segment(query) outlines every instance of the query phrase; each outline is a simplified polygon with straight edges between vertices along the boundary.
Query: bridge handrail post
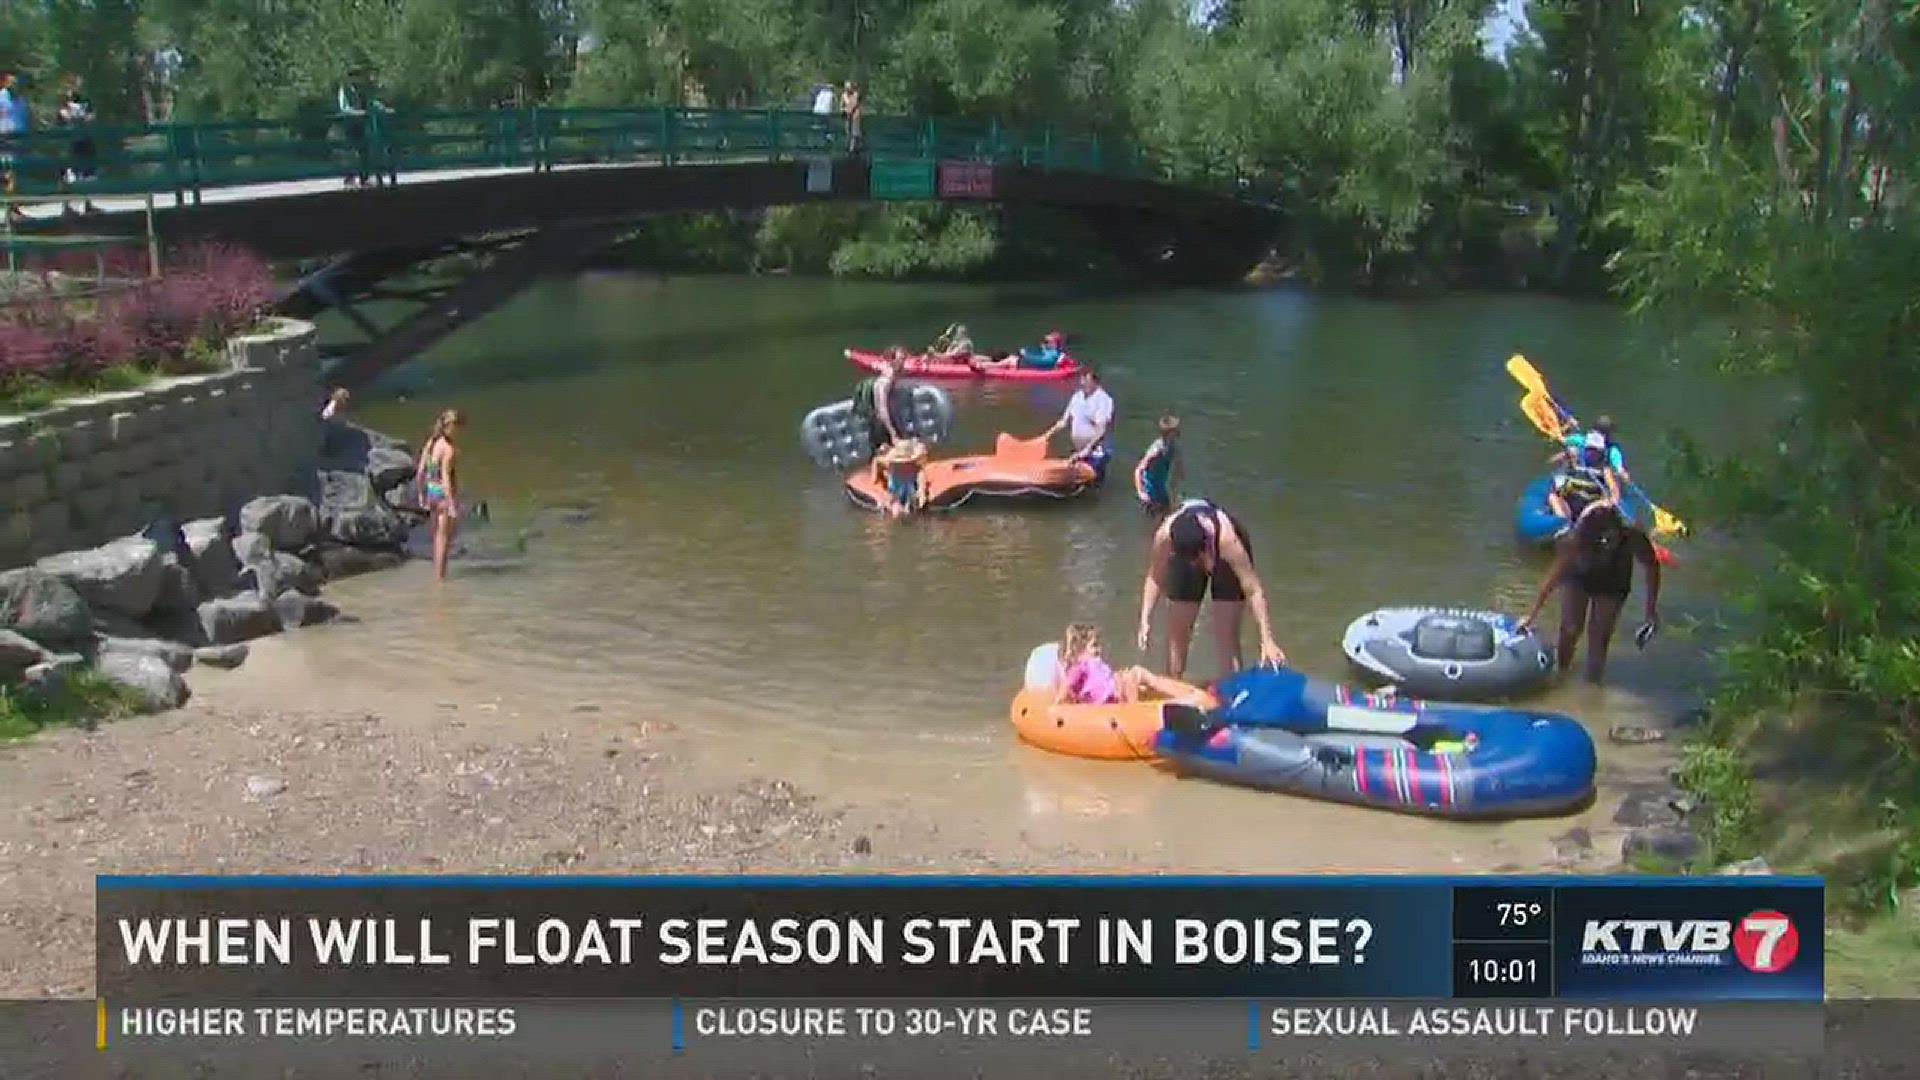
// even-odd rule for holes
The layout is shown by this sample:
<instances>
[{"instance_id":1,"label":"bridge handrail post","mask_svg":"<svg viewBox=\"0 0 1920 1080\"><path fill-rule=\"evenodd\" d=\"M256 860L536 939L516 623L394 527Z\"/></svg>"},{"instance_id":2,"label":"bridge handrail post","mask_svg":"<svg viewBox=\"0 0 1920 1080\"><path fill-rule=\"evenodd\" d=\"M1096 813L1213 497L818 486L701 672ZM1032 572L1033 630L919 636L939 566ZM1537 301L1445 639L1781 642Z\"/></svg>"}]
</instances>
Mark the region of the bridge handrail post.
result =
<instances>
[{"instance_id":1,"label":"bridge handrail post","mask_svg":"<svg viewBox=\"0 0 1920 1080\"><path fill-rule=\"evenodd\" d=\"M1089 137L1089 151L1091 172L1101 172L1105 171L1099 136L1097 133Z\"/></svg>"},{"instance_id":2,"label":"bridge handrail post","mask_svg":"<svg viewBox=\"0 0 1920 1080\"><path fill-rule=\"evenodd\" d=\"M1050 122L1043 126L1042 135L1042 168L1049 170L1053 169L1054 159L1054 125Z\"/></svg>"},{"instance_id":3,"label":"bridge handrail post","mask_svg":"<svg viewBox=\"0 0 1920 1080\"><path fill-rule=\"evenodd\" d=\"M676 107L662 105L659 110L660 141L661 165L670 167L674 162L675 129L677 116Z\"/></svg>"},{"instance_id":4,"label":"bridge handrail post","mask_svg":"<svg viewBox=\"0 0 1920 1080\"><path fill-rule=\"evenodd\" d=\"M545 112L537 104L525 109L515 109L508 111L503 119L507 129L505 143L508 166L517 166L523 163L533 172L540 172L545 155L542 150Z\"/></svg>"},{"instance_id":5,"label":"bridge handrail post","mask_svg":"<svg viewBox=\"0 0 1920 1080\"><path fill-rule=\"evenodd\" d=\"M777 161L782 160L781 117L781 110L769 108L767 114L768 151L770 160Z\"/></svg>"},{"instance_id":6,"label":"bridge handrail post","mask_svg":"<svg viewBox=\"0 0 1920 1080\"><path fill-rule=\"evenodd\" d=\"M206 177L202 128L197 123L187 127L189 143L189 189L192 204L198 207L202 202L202 190Z\"/></svg>"},{"instance_id":7,"label":"bridge handrail post","mask_svg":"<svg viewBox=\"0 0 1920 1080\"><path fill-rule=\"evenodd\" d=\"M937 122L933 117L928 117L923 121L920 142L920 158L931 160L937 156L939 144L937 128Z\"/></svg>"},{"instance_id":8,"label":"bridge handrail post","mask_svg":"<svg viewBox=\"0 0 1920 1080\"><path fill-rule=\"evenodd\" d=\"M998 162L1002 156L1003 127L998 117L990 118L984 153L984 157L991 162Z\"/></svg>"},{"instance_id":9,"label":"bridge handrail post","mask_svg":"<svg viewBox=\"0 0 1920 1080\"><path fill-rule=\"evenodd\" d=\"M382 120L384 110L369 100L366 107L367 121L367 164L372 173L369 180L373 186L380 186L381 179L387 175L386 165L390 158L387 142L387 126Z\"/></svg>"}]
</instances>

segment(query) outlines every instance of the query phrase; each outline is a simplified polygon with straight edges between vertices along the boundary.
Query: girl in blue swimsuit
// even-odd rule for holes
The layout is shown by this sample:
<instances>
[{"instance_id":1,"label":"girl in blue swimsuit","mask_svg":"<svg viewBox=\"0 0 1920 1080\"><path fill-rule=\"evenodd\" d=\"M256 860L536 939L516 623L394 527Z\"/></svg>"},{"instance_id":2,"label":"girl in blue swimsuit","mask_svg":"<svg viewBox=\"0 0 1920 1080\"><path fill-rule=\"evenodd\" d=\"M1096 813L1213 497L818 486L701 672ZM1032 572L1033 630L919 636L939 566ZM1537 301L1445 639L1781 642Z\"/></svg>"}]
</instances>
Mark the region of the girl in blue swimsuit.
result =
<instances>
[{"instance_id":1,"label":"girl in blue swimsuit","mask_svg":"<svg viewBox=\"0 0 1920 1080\"><path fill-rule=\"evenodd\" d=\"M459 409L448 409L439 415L421 452L416 475L416 483L432 529L434 570L437 579L445 580L447 559L458 521L457 479L455 435L464 425L464 415Z\"/></svg>"}]
</instances>

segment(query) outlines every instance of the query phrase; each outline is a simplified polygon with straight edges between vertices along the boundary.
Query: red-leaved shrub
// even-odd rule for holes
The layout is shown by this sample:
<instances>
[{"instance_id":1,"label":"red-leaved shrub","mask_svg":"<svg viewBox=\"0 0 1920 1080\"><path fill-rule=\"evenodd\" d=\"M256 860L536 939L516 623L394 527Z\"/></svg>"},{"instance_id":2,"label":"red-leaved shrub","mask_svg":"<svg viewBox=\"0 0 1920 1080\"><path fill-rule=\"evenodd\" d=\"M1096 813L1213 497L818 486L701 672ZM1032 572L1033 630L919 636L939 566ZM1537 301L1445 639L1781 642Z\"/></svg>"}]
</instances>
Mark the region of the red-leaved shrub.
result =
<instances>
[{"instance_id":1,"label":"red-leaved shrub","mask_svg":"<svg viewBox=\"0 0 1920 1080\"><path fill-rule=\"evenodd\" d=\"M0 387L16 380L44 378L53 362L57 344L52 335L37 327L11 322L0 322Z\"/></svg>"},{"instance_id":2,"label":"red-leaved shrub","mask_svg":"<svg viewBox=\"0 0 1920 1080\"><path fill-rule=\"evenodd\" d=\"M144 280L122 293L100 300L44 299L0 310L0 393L21 380L84 384L109 368L130 364L161 374L193 370L206 349L248 328L267 311L276 293L269 265L249 252L229 245L205 244L179 251L158 280Z\"/></svg>"}]
</instances>

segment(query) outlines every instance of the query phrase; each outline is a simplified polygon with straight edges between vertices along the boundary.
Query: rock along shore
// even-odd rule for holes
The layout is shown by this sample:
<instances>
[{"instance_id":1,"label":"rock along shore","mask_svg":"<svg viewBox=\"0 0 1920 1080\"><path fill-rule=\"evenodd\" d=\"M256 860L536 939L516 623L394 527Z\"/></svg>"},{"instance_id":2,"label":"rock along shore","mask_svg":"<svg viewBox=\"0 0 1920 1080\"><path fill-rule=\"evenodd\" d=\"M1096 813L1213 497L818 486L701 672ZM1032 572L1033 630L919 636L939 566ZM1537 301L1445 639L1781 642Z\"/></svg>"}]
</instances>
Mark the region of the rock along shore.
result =
<instances>
[{"instance_id":1,"label":"rock along shore","mask_svg":"<svg viewBox=\"0 0 1920 1080\"><path fill-rule=\"evenodd\" d=\"M127 689L151 711L179 707L191 694L182 674L195 663L231 668L245 661L250 639L334 620L340 611L319 594L327 581L400 565L408 559L409 537L421 519L410 493L416 462L400 440L336 419L327 427L320 465L310 475L310 495L284 494L256 497L225 518L153 522L145 531L91 548L48 556L32 566L0 572L0 685L28 695L56 695L72 672L86 668Z\"/></svg>"}]
</instances>

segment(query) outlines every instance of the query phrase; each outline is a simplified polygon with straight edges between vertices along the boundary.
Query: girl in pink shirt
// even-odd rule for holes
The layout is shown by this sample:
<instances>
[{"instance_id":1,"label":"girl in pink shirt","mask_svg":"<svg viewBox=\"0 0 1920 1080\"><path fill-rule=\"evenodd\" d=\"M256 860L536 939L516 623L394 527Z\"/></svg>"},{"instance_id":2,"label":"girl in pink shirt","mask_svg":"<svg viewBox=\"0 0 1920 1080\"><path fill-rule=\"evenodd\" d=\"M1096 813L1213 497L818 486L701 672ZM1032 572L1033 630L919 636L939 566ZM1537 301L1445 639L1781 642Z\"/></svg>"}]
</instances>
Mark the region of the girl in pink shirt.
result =
<instances>
[{"instance_id":1,"label":"girl in pink shirt","mask_svg":"<svg viewBox=\"0 0 1920 1080\"><path fill-rule=\"evenodd\" d=\"M1055 705L1102 705L1137 702L1144 691L1169 700L1205 702L1211 698L1204 690L1181 681L1159 676L1139 666L1116 671L1105 658L1100 631L1091 624L1078 623L1068 626L1062 639L1056 683Z\"/></svg>"}]
</instances>

